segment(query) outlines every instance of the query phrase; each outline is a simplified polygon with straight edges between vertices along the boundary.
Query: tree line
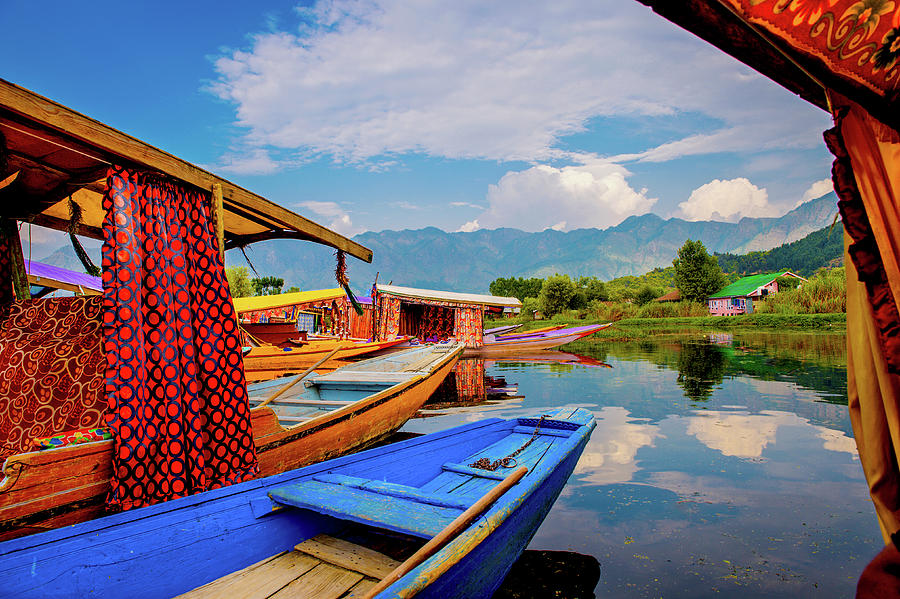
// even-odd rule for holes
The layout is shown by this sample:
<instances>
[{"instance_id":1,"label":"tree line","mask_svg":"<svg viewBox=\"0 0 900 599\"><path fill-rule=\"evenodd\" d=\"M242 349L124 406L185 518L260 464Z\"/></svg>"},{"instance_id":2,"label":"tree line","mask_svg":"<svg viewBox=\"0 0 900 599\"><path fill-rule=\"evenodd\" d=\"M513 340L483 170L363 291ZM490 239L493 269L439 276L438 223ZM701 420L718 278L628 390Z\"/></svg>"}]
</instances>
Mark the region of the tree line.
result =
<instances>
[{"instance_id":1,"label":"tree line","mask_svg":"<svg viewBox=\"0 0 900 599\"><path fill-rule=\"evenodd\" d=\"M823 258L833 265L837 262L830 259L833 242L826 228L811 235L812 239L806 243L797 242L766 252L752 252L746 256L710 255L701 241L688 239L678 251L671 267L655 269L642 277L626 276L605 282L590 276L573 277L558 273L545 279L515 277L495 279L490 285L490 294L517 298L523 302L523 312L527 315L539 310L546 318L568 310L600 310L603 304L614 302L643 306L673 289L678 289L682 301L705 306L707 298L743 276L750 274L788 270L798 274L810 276L809 270L816 264L814 272L822 266ZM800 281L791 277L783 277L778 280L780 290L794 290ZM817 262L813 258L816 248L830 248L819 255ZM737 269L726 274L722 266L723 262ZM796 259L789 259L791 250L796 251ZM784 260L787 264L772 261L777 259ZM742 263L735 258L746 258Z\"/></svg>"}]
</instances>

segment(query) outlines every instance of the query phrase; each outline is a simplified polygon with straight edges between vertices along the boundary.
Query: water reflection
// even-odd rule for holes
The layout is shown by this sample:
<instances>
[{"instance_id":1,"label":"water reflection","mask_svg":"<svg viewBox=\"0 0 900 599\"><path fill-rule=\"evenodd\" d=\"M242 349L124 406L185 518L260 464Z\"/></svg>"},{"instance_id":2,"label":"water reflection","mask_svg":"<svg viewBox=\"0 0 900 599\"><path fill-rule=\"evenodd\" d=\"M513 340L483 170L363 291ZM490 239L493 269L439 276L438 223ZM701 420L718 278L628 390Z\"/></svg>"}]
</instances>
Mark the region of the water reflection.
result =
<instances>
[{"instance_id":1,"label":"water reflection","mask_svg":"<svg viewBox=\"0 0 900 599\"><path fill-rule=\"evenodd\" d=\"M711 394L714 387L722 382L726 369L726 359L724 353L718 344L707 341L682 342L678 359L678 383L684 390L686 396L695 401L706 401Z\"/></svg>"},{"instance_id":2,"label":"water reflection","mask_svg":"<svg viewBox=\"0 0 900 599\"><path fill-rule=\"evenodd\" d=\"M574 473L529 548L568 551L595 556L603 565L603 574L596 587L596 595L617 597L702 596L754 597L851 596L860 571L882 544L857 455L846 405L846 355L840 335L692 334L645 339L638 343L582 343L565 348L611 367L596 367L577 362L507 358L479 365L483 392L478 399L459 401L428 420L411 421L407 426L422 433L490 415L513 417L552 407L577 405L593 410L598 425ZM516 389L515 395L489 394L490 389Z\"/></svg>"}]
</instances>

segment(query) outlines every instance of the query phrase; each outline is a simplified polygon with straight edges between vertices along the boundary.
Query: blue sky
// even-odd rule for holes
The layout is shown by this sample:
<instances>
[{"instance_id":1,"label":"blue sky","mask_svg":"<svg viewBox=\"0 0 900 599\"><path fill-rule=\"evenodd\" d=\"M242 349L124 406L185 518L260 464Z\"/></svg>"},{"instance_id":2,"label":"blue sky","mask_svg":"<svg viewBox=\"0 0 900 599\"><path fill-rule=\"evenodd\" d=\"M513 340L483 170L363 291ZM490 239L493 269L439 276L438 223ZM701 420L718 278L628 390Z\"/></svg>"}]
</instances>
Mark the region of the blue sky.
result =
<instances>
[{"instance_id":1,"label":"blue sky","mask_svg":"<svg viewBox=\"0 0 900 599\"><path fill-rule=\"evenodd\" d=\"M453 232L509 226L530 231L614 226L630 215L648 213L699 220L781 215L805 200L830 191L830 158L820 134L831 125L828 115L633 1L524 3L507 1L305 2L33 2L5 0L0 11L5 35L0 36L0 77L39 93L217 173L344 234L432 226Z\"/></svg>"}]
</instances>

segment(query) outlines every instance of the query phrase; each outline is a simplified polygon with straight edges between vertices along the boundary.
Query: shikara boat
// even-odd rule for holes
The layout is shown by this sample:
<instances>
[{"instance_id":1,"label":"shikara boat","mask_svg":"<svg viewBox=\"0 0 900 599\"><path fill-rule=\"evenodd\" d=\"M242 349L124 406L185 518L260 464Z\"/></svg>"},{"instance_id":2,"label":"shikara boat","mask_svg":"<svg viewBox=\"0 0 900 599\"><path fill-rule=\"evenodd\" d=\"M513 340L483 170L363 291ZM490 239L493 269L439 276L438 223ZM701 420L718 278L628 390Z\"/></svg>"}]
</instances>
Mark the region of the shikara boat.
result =
<instances>
[{"instance_id":1,"label":"shikara boat","mask_svg":"<svg viewBox=\"0 0 900 599\"><path fill-rule=\"evenodd\" d=\"M522 331L512 331L496 333L494 334L496 339L511 339L526 336L532 336L537 334L564 328L566 326L562 324L558 324L556 325L549 325L544 327Z\"/></svg>"},{"instance_id":2,"label":"shikara boat","mask_svg":"<svg viewBox=\"0 0 900 599\"><path fill-rule=\"evenodd\" d=\"M512 325L505 325L496 327L489 329L484 329L484 335L495 335L507 333L511 332L521 327L523 324L514 324Z\"/></svg>"},{"instance_id":3,"label":"shikara boat","mask_svg":"<svg viewBox=\"0 0 900 599\"><path fill-rule=\"evenodd\" d=\"M486 336L482 348L467 348L463 356L483 356L499 354L511 354L553 348L579 339L611 326L611 322L603 324L563 328L543 331L531 334L523 333L514 336L503 338L499 338L495 336Z\"/></svg>"},{"instance_id":4,"label":"shikara boat","mask_svg":"<svg viewBox=\"0 0 900 599\"><path fill-rule=\"evenodd\" d=\"M267 345L251 348L244 356L244 370L248 381L256 381L272 379L288 373L298 373L337 350L328 360L344 360L366 356L407 342L409 337L400 337L392 340L373 342L330 339L312 339L297 347L282 347Z\"/></svg>"},{"instance_id":5,"label":"shikara boat","mask_svg":"<svg viewBox=\"0 0 900 599\"><path fill-rule=\"evenodd\" d=\"M251 481L0 544L0 568L4 595L22 598L108 596L136 598L277 597L490 597L541 524L574 468L595 425L590 411L568 407L534 418L490 419L388 445L270 477ZM507 466L491 470L482 467L505 457Z\"/></svg>"},{"instance_id":6,"label":"shikara boat","mask_svg":"<svg viewBox=\"0 0 900 599\"><path fill-rule=\"evenodd\" d=\"M450 372L460 356L462 346L430 346L356 363L330 373L299 381L297 377L247 386L251 397L253 438L256 445L261 477L271 475L355 450L377 441L402 426L428 398ZM13 455L6 460L0 485L0 539L8 539L97 517L105 513L104 501L110 486L113 440L108 440ZM296 381L290 389L284 388Z\"/></svg>"}]
</instances>

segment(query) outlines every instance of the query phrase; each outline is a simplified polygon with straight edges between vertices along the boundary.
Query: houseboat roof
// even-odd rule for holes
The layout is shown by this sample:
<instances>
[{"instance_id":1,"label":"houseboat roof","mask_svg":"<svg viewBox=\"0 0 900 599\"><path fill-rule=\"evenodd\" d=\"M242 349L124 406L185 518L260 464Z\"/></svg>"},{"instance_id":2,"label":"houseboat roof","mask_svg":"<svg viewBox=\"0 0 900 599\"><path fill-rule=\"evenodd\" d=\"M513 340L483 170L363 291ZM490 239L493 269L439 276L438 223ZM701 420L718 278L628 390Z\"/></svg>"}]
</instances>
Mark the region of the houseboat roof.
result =
<instances>
[{"instance_id":1,"label":"houseboat roof","mask_svg":"<svg viewBox=\"0 0 900 599\"><path fill-rule=\"evenodd\" d=\"M343 288L332 288L332 289L304 291L270 295L234 298L234 306L237 313L241 313L281 308L337 299L346 296Z\"/></svg>"},{"instance_id":2,"label":"houseboat roof","mask_svg":"<svg viewBox=\"0 0 900 599\"><path fill-rule=\"evenodd\" d=\"M102 293L102 287L101 278L77 272L60 267L26 259L25 266L29 283L33 285L65 290L88 295L94 295Z\"/></svg>"},{"instance_id":3,"label":"houseboat roof","mask_svg":"<svg viewBox=\"0 0 900 599\"><path fill-rule=\"evenodd\" d=\"M421 289L390 285L377 284L377 292L395 296L426 300L450 302L464 304L518 307L522 306L521 301L514 297L505 297L489 295L462 293L446 291Z\"/></svg>"},{"instance_id":4,"label":"houseboat roof","mask_svg":"<svg viewBox=\"0 0 900 599\"><path fill-rule=\"evenodd\" d=\"M355 242L208 171L26 89L0 79L0 156L5 158L0 167L0 216L20 220L63 231L68 230L70 220L69 197L82 209L76 233L102 240L102 200L110 165L134 166L157 173L216 194L221 190L225 250L268 239L287 238L306 240L334 247L367 262L372 261L372 251Z\"/></svg>"},{"instance_id":5,"label":"houseboat roof","mask_svg":"<svg viewBox=\"0 0 900 599\"><path fill-rule=\"evenodd\" d=\"M742 297L747 296L767 285L777 278L783 276L789 276L804 279L789 271L783 271L776 273L769 273L753 275L742 278L710 296L709 299L715 299L733 297Z\"/></svg>"}]
</instances>

